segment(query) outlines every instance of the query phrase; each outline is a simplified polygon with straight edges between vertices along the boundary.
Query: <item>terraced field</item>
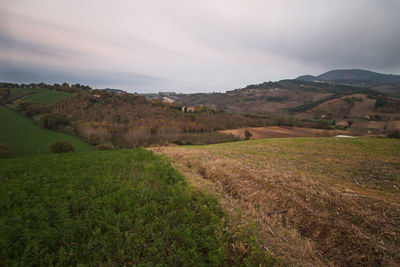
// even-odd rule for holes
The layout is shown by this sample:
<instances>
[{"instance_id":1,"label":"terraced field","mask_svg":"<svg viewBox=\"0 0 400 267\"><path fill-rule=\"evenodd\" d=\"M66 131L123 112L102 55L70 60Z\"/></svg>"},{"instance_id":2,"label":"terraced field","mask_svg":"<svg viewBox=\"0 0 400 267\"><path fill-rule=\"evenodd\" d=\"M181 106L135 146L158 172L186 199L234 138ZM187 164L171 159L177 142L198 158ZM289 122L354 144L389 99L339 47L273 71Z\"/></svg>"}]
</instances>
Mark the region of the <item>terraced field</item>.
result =
<instances>
[{"instance_id":1,"label":"terraced field","mask_svg":"<svg viewBox=\"0 0 400 267\"><path fill-rule=\"evenodd\" d=\"M264 250L271 252L274 256L283 258L285 263L290 265L313 266L400 266L400 140L383 138L323 138L294 138L255 140L204 146L170 147L151 148L152 150L166 155L171 158L175 167L185 174L193 185L218 197L228 213L238 218L237 224L244 224L255 221L258 223L258 235L263 244Z\"/></svg>"}]
</instances>

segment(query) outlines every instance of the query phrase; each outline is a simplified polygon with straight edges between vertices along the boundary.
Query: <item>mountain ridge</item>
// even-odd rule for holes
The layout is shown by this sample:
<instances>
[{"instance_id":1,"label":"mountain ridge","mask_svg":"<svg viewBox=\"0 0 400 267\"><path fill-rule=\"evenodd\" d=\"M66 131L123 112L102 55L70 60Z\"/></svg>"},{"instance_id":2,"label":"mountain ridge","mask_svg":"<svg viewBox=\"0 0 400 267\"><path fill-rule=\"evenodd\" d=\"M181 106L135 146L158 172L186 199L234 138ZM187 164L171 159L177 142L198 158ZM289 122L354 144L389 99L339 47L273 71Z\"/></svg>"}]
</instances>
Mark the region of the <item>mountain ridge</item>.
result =
<instances>
[{"instance_id":1,"label":"mountain ridge","mask_svg":"<svg viewBox=\"0 0 400 267\"><path fill-rule=\"evenodd\" d=\"M361 69L338 69L334 70L331 70L316 76L310 75L303 75L296 78L296 80L311 81L320 81L341 82L345 83L348 82L371 82L376 84L393 83L400 82L400 75L389 74L385 74Z\"/></svg>"}]
</instances>

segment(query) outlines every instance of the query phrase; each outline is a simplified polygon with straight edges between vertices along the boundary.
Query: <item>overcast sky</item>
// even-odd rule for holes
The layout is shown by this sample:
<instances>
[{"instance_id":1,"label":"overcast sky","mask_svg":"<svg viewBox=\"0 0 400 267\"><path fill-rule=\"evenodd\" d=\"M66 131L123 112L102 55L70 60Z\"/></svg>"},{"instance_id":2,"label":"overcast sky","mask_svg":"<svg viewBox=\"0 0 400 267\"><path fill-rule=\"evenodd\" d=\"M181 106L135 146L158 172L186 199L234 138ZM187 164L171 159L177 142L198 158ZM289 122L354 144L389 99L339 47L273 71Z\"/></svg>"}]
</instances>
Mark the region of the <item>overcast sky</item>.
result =
<instances>
[{"instance_id":1,"label":"overcast sky","mask_svg":"<svg viewBox=\"0 0 400 267\"><path fill-rule=\"evenodd\" d=\"M155 92L162 91L195 92L223 91L242 87L248 84L295 77L305 74L319 74L331 69L360 68L387 73L400 74L400 0L283 0L278 1L260 0L140 0L84 0L0 0L0 81L19 82L63 82L88 84L96 88L120 88L133 92Z\"/></svg>"}]
</instances>

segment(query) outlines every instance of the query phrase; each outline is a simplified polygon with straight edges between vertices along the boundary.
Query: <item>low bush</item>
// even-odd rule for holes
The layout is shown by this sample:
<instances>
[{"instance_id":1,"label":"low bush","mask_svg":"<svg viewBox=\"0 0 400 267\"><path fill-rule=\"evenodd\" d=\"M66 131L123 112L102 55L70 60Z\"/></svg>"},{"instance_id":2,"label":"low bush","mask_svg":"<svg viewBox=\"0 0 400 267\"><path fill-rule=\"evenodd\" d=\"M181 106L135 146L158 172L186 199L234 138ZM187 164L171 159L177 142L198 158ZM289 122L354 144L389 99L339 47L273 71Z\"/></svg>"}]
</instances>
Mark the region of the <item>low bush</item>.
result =
<instances>
[{"instance_id":1,"label":"low bush","mask_svg":"<svg viewBox=\"0 0 400 267\"><path fill-rule=\"evenodd\" d=\"M17 103L19 104L18 108L20 112L21 112L26 116L30 118L34 117L34 116L48 112L49 108L45 104L32 102L26 101L22 101Z\"/></svg>"},{"instance_id":2,"label":"low bush","mask_svg":"<svg viewBox=\"0 0 400 267\"><path fill-rule=\"evenodd\" d=\"M74 152L75 150L72 144L67 141L56 141L50 145L49 148L52 153L61 153L70 152Z\"/></svg>"},{"instance_id":3,"label":"low bush","mask_svg":"<svg viewBox=\"0 0 400 267\"><path fill-rule=\"evenodd\" d=\"M13 149L8 145L3 143L0 143L0 158L4 158L11 157L14 153Z\"/></svg>"},{"instance_id":4,"label":"low bush","mask_svg":"<svg viewBox=\"0 0 400 267\"><path fill-rule=\"evenodd\" d=\"M400 138L400 130L396 129L398 130L394 130L390 132L389 132L387 136L390 138Z\"/></svg>"},{"instance_id":5,"label":"low bush","mask_svg":"<svg viewBox=\"0 0 400 267\"><path fill-rule=\"evenodd\" d=\"M114 146L111 144L100 144L96 146L96 150L114 150Z\"/></svg>"}]
</instances>

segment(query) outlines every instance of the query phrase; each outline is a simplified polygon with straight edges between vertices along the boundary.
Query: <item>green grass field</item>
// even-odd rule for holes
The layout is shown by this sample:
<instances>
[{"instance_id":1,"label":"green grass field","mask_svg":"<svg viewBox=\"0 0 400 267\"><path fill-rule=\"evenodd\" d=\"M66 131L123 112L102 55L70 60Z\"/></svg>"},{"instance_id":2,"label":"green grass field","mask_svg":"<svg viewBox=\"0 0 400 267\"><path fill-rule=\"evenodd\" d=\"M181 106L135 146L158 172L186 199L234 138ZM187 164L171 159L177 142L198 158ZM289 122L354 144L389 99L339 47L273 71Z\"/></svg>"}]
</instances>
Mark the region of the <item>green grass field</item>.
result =
<instances>
[{"instance_id":1,"label":"green grass field","mask_svg":"<svg viewBox=\"0 0 400 267\"><path fill-rule=\"evenodd\" d=\"M14 100L19 97L23 97L22 100L24 101L39 102L37 103L50 104L56 102L71 95L70 93L39 88L12 88L11 91L11 95L10 97ZM28 96L24 97L23 96L27 95L28 93ZM31 93L34 92L33 94Z\"/></svg>"},{"instance_id":2,"label":"green grass field","mask_svg":"<svg viewBox=\"0 0 400 267\"><path fill-rule=\"evenodd\" d=\"M14 112L3 107L0 107L0 142L7 144L12 147L16 155L23 155L45 153L50 153L49 149L49 145L55 141L60 140L65 140L70 142L74 147L76 151L84 151L93 149L90 145L73 136L45 129L33 124L30 120Z\"/></svg>"},{"instance_id":3,"label":"green grass field","mask_svg":"<svg viewBox=\"0 0 400 267\"><path fill-rule=\"evenodd\" d=\"M166 159L143 149L132 150L101 151L20 157L0 160L0 264L6 266L46 266L50 265L73 266L123 266L132 265L155 266L224 266L237 265L266 266L273 263L265 254L261 254L253 238L235 231L215 199L186 185L184 178L172 168Z\"/></svg>"}]
</instances>

